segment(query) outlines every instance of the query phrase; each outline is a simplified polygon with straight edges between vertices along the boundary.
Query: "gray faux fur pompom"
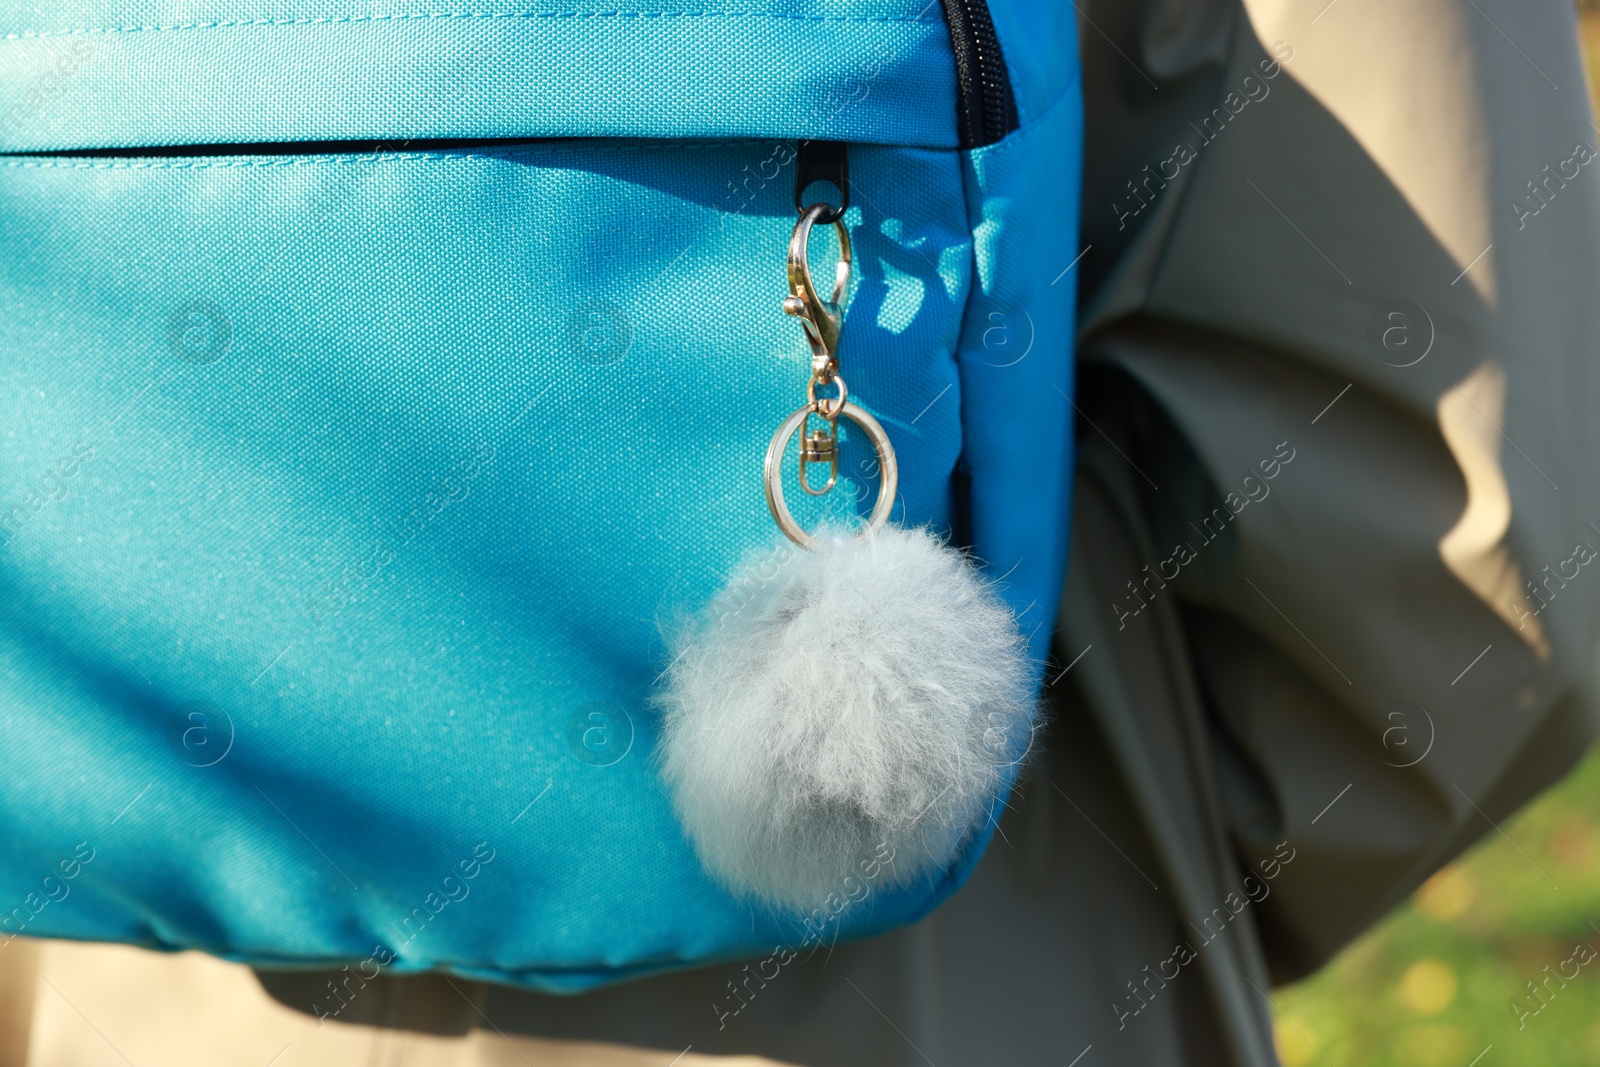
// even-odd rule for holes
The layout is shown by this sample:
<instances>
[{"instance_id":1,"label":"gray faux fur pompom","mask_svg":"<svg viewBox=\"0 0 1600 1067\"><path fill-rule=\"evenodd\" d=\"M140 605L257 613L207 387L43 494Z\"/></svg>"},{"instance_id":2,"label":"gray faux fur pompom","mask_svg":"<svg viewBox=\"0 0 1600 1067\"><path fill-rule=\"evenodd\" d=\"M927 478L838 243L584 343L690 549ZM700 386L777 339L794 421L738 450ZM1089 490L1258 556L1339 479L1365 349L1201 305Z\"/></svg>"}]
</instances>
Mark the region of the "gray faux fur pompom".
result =
<instances>
[{"instance_id":1,"label":"gray faux fur pompom","mask_svg":"<svg viewBox=\"0 0 1600 1067\"><path fill-rule=\"evenodd\" d=\"M657 758L681 818L705 866L729 888L782 908L810 909L845 891L886 844L895 860L877 879L878 887L911 882L947 867L972 831L983 824L1008 770L1028 749L1035 709L1027 657L1013 614L966 559L926 530L888 526L867 539L823 533L808 552L785 542L764 557L747 562L707 611L676 636L660 702L665 712Z\"/></svg>"}]
</instances>

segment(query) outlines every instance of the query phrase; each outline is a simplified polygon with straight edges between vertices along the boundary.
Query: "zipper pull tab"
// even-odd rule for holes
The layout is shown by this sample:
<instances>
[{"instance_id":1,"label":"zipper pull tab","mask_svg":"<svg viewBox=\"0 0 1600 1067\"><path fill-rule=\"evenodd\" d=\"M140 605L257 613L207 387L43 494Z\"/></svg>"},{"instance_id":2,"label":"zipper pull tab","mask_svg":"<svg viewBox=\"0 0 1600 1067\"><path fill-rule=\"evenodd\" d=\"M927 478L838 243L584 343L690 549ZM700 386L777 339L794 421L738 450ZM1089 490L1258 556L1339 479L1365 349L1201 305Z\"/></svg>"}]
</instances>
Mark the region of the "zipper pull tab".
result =
<instances>
[{"instance_id":1,"label":"zipper pull tab","mask_svg":"<svg viewBox=\"0 0 1600 1067\"><path fill-rule=\"evenodd\" d=\"M829 211L815 221L828 225L838 223L849 206L850 200L847 145L841 141L801 140L797 148L794 202L798 214L804 215L817 202L807 203L804 196L810 186L817 182L830 182L838 188L841 198L840 207Z\"/></svg>"}]
</instances>

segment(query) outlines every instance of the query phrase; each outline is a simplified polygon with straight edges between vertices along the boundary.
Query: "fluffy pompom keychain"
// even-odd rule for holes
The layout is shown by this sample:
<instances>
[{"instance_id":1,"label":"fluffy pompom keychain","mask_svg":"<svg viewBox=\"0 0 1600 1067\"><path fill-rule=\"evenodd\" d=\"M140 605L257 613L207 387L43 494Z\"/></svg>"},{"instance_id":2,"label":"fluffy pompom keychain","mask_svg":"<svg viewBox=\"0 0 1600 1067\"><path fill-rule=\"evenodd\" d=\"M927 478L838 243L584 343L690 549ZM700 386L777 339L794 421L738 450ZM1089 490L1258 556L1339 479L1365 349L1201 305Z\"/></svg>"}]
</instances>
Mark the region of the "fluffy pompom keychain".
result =
<instances>
[{"instance_id":1,"label":"fluffy pompom keychain","mask_svg":"<svg viewBox=\"0 0 1600 1067\"><path fill-rule=\"evenodd\" d=\"M738 612L706 617L684 634L669 676L661 756L664 775L704 863L728 885L804 911L820 905L887 842L895 858L892 881L908 881L949 864L970 831L987 819L1004 771L1027 745L1032 706L1025 654L1011 614L964 558L924 530L888 526L863 539L823 534L781 563L754 563L733 579L721 604L746 596Z\"/></svg>"},{"instance_id":2,"label":"fluffy pompom keychain","mask_svg":"<svg viewBox=\"0 0 1600 1067\"><path fill-rule=\"evenodd\" d=\"M814 206L802 216L790 246L788 312L802 318L815 355L807 403L780 427L766 455L768 502L782 531L805 551L788 548L747 563L710 608L676 635L659 700L664 712L658 759L675 804L704 865L731 889L783 908L810 910L838 892L887 844L895 860L879 884L905 884L948 867L971 834L986 822L998 791L1030 740L1034 705L1026 652L1013 614L965 556L927 531L886 524L898 482L893 451L878 421L849 401L835 358L841 297L848 277L849 237L835 216L842 256L832 301L818 301L806 267L806 235L826 209ZM810 537L794 523L783 500L779 467L791 436L818 415L828 427L801 438L800 482L814 496L831 490L837 476L837 419L842 415L859 425L874 442L882 469L878 502L863 534L829 527ZM807 483L807 464L829 463L831 476L820 490ZM838 398L816 399L817 385L836 385Z\"/></svg>"}]
</instances>

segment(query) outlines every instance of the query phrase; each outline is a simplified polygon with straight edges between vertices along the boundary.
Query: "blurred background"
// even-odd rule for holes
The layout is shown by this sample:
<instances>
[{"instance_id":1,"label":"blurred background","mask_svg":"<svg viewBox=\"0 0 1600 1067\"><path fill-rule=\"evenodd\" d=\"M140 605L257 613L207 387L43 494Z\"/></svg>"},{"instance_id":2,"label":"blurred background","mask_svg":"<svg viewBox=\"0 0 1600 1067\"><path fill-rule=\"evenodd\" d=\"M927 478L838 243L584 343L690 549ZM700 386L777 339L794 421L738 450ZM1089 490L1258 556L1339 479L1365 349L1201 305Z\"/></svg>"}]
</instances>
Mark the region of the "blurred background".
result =
<instances>
[{"instance_id":1,"label":"blurred background","mask_svg":"<svg viewBox=\"0 0 1600 1067\"><path fill-rule=\"evenodd\" d=\"M1600 929L1600 748L1595 748L1569 778L1489 834L1457 861L1427 880L1411 900L1315 976L1275 993L1275 1037L1284 1067L1334 1062L1380 1067L1495 1067L1509 1062L1567 1067L1600 1064ZM1580 0L1578 7L1592 103L1600 104L1600 0ZM1493 1046L1509 1044L1515 1036L1515 1061L1496 1055Z\"/></svg>"}]
</instances>

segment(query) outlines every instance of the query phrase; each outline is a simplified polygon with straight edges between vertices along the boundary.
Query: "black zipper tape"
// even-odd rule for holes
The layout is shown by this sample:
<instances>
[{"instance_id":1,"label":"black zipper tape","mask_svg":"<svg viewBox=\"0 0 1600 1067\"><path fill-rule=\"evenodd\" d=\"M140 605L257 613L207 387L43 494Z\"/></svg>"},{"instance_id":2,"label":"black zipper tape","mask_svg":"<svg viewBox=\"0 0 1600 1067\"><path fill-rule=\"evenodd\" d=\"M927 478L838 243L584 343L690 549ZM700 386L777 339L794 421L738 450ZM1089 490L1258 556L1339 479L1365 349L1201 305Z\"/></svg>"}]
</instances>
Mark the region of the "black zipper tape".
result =
<instances>
[{"instance_id":1,"label":"black zipper tape","mask_svg":"<svg viewBox=\"0 0 1600 1067\"><path fill-rule=\"evenodd\" d=\"M985 0L942 0L956 62L958 83L958 130L961 148L977 148L997 142L1018 128L1018 119L1012 86L996 32Z\"/></svg>"}]
</instances>

